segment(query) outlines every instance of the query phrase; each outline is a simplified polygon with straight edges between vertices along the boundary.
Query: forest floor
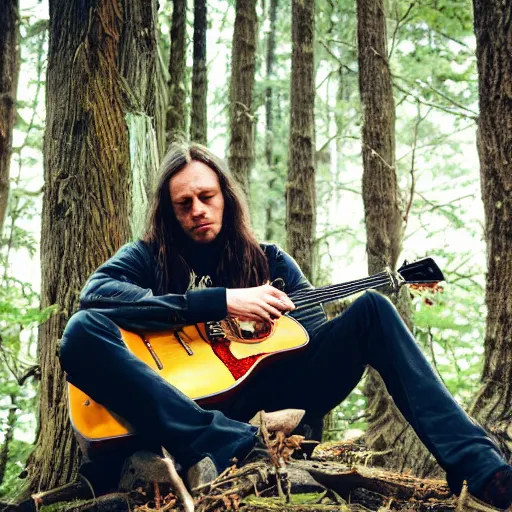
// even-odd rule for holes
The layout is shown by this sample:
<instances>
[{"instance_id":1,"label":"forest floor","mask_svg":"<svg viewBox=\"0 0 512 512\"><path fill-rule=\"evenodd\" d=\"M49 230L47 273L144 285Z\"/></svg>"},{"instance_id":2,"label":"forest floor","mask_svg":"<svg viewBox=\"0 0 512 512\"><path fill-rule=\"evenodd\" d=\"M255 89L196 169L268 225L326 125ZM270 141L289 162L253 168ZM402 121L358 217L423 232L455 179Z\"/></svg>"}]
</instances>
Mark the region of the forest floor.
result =
<instances>
[{"instance_id":1,"label":"forest floor","mask_svg":"<svg viewBox=\"0 0 512 512\"><path fill-rule=\"evenodd\" d=\"M148 473L130 476L130 485L121 492L116 492L92 499L82 484L81 493L43 493L33 496L32 510L39 512L129 511L134 512L207 512L228 511L251 512L317 512L331 511L354 512L358 511L379 512L399 511L404 512L491 512L495 510L473 499L465 487L459 498L452 495L444 480L424 479L371 467L366 464L370 457L356 443L342 442L320 444L309 454L299 451L284 463L283 454L287 456L287 450L281 450L281 459L259 460L245 465L240 468L234 465L212 482L204 486L192 498L188 493L184 495L176 486L158 479L160 483L147 478ZM29 508L12 506L5 509L10 512L25 512Z\"/></svg>"}]
</instances>

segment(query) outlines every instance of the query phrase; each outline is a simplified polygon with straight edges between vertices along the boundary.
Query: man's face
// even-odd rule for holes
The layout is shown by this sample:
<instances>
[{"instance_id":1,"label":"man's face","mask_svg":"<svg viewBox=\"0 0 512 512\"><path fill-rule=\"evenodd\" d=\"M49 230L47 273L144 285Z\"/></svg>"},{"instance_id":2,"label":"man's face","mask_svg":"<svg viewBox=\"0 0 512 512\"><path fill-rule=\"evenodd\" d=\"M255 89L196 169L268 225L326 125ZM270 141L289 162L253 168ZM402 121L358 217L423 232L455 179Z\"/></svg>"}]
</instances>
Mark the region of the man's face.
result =
<instances>
[{"instance_id":1,"label":"man's face","mask_svg":"<svg viewBox=\"0 0 512 512\"><path fill-rule=\"evenodd\" d=\"M216 173L208 166L198 161L192 161L170 180L170 198L177 219L185 233L194 241L200 243L208 243L213 241L221 231L224 207L224 199Z\"/></svg>"}]
</instances>

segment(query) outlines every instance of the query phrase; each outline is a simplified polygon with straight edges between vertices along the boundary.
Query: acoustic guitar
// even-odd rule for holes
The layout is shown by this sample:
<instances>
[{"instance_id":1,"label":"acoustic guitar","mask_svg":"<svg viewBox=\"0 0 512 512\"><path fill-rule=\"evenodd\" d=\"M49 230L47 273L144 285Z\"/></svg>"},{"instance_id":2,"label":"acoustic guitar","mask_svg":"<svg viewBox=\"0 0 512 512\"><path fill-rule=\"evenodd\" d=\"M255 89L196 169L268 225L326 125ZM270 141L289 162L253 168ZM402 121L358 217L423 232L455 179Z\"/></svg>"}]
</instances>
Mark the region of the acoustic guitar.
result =
<instances>
[{"instance_id":1,"label":"acoustic guitar","mask_svg":"<svg viewBox=\"0 0 512 512\"><path fill-rule=\"evenodd\" d=\"M123 340L129 350L175 387L200 404L224 400L229 394L237 391L257 370L263 363L304 348L309 340L307 331L297 320L286 314L272 322L242 322L228 318L219 322L209 322L186 326L178 330L139 334L120 329ZM431 258L425 258L412 263L405 263L395 274L388 270L366 278L338 284L300 291L290 296L296 307L295 311L350 296L362 291L390 286L395 292L404 284L435 284L444 279L442 272ZM125 421L94 401L79 389L68 383L70 417L81 446L134 434L134 429Z\"/></svg>"}]
</instances>

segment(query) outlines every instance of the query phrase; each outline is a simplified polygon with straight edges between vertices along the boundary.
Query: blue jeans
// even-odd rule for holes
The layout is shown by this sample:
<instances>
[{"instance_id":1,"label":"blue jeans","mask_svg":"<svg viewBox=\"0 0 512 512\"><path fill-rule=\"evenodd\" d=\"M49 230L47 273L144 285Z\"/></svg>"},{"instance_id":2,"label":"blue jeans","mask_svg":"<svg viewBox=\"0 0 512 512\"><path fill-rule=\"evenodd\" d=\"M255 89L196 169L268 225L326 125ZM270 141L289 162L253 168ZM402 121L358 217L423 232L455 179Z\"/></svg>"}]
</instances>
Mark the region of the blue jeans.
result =
<instances>
[{"instance_id":1,"label":"blue jeans","mask_svg":"<svg viewBox=\"0 0 512 512\"><path fill-rule=\"evenodd\" d=\"M234 456L244 456L255 442L255 428L245 422L260 409L273 410L289 407L306 409L308 418L320 417L342 401L359 382L367 365L374 367L380 374L400 411L447 474L450 487L457 493L466 479L471 490L480 488L492 473L507 464L496 446L481 427L471 419L455 401L430 366L391 302L379 293L368 292L359 298L341 315L319 327L312 335L306 351L263 367L229 402L215 404L215 409L202 408L160 377L126 349L116 325L101 313L81 310L71 318L64 332L60 353L61 363L70 381L90 396L130 422L144 439L164 446L186 468L206 456L210 457L222 471Z\"/></svg>"}]
</instances>

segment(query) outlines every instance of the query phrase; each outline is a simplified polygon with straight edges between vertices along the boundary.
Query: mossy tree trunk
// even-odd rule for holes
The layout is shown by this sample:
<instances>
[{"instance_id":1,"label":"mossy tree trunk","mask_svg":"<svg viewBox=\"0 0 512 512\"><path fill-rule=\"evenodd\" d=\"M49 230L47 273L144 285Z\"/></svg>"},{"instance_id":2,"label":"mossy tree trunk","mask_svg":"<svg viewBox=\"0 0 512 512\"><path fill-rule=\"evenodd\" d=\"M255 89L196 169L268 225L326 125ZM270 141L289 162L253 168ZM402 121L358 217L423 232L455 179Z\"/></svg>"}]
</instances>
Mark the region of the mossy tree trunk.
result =
<instances>
[{"instance_id":1,"label":"mossy tree trunk","mask_svg":"<svg viewBox=\"0 0 512 512\"><path fill-rule=\"evenodd\" d=\"M20 62L19 41L19 0L5 0L2 4L2 12L0 16L0 245L7 208L9 192L9 174L12 151L12 141L16 112L16 96Z\"/></svg>"},{"instance_id":2,"label":"mossy tree trunk","mask_svg":"<svg viewBox=\"0 0 512 512\"><path fill-rule=\"evenodd\" d=\"M248 198L250 198L250 173L254 158L254 135L253 95L256 59L257 31L256 0L236 0L236 14L232 46L230 93L230 138L228 152L228 162L231 171Z\"/></svg>"},{"instance_id":3,"label":"mossy tree trunk","mask_svg":"<svg viewBox=\"0 0 512 512\"><path fill-rule=\"evenodd\" d=\"M358 34L359 85L363 114L362 138L363 180L362 186L367 237L368 270L370 275L381 271L387 267L394 269L401 249L403 233L403 222L400 207L395 164L395 110L391 77L387 55L387 40L384 0L357 0ZM369 369L364 388L367 399L368 427L365 437L366 444L375 451L393 450L377 462L398 470L408 469L422 474L429 474L435 466L433 460L398 410L386 389L382 380L375 370ZM410 326L410 307L405 288L396 304L401 315Z\"/></svg>"},{"instance_id":4,"label":"mossy tree trunk","mask_svg":"<svg viewBox=\"0 0 512 512\"><path fill-rule=\"evenodd\" d=\"M287 209L286 214L287 248L309 279L313 279L313 258L314 248L316 199L314 158L315 152L315 138L314 115L315 93L314 45L315 29L315 1L305 2L301 0L292 0L292 67L290 96L291 94L291 112L288 159Z\"/></svg>"},{"instance_id":5,"label":"mossy tree trunk","mask_svg":"<svg viewBox=\"0 0 512 512\"><path fill-rule=\"evenodd\" d=\"M28 463L29 486L32 491L50 489L71 480L77 472L79 454L68 417L65 380L57 360L58 343L68 318L77 307L79 291L92 271L114 253L131 235L132 186L134 169L130 156L147 152L148 139L156 134L151 117L144 109L150 112L155 88L151 81L158 79L155 65L147 60L155 58L154 25L156 2L144 3L133 0L96 0L85 4L60 0L51 0L46 105L47 116L44 149L45 185L43 200L41 251L42 280L41 291L41 306L45 307L56 304L59 310L40 328L38 350L41 373L39 416L36 447ZM155 136L151 145L157 150L158 145ZM153 169L146 168L148 175Z\"/></svg>"},{"instance_id":6,"label":"mossy tree trunk","mask_svg":"<svg viewBox=\"0 0 512 512\"><path fill-rule=\"evenodd\" d=\"M474 23L476 38L480 110L477 141L481 167L481 187L485 213L485 234L487 245L487 262L488 266L486 289L487 320L485 339L485 356L481 387L471 407L471 413L507 442L506 449L509 460L512 449L512 229L512 107L511 99L512 65L510 58L510 43L512 36L512 28L509 22L512 5L510 1L487 0L474 0Z\"/></svg>"},{"instance_id":7,"label":"mossy tree trunk","mask_svg":"<svg viewBox=\"0 0 512 512\"><path fill-rule=\"evenodd\" d=\"M207 141L207 58L206 47L207 25L207 5L206 0L194 0L194 25L193 48L192 100L191 111L191 116L190 137L192 141L198 142L206 145Z\"/></svg>"},{"instance_id":8,"label":"mossy tree trunk","mask_svg":"<svg viewBox=\"0 0 512 512\"><path fill-rule=\"evenodd\" d=\"M173 0L173 7L172 21L170 33L170 56L168 69L169 73L169 101L166 120L166 130L167 144L180 137L186 135L187 118L186 99L186 18L187 0Z\"/></svg>"}]
</instances>

